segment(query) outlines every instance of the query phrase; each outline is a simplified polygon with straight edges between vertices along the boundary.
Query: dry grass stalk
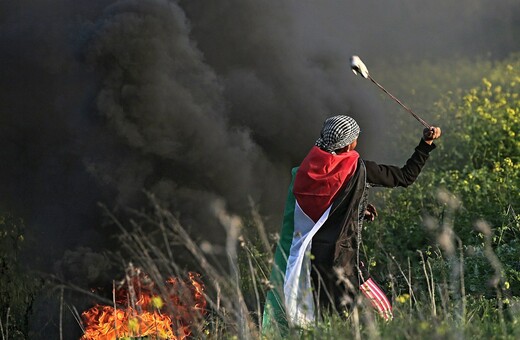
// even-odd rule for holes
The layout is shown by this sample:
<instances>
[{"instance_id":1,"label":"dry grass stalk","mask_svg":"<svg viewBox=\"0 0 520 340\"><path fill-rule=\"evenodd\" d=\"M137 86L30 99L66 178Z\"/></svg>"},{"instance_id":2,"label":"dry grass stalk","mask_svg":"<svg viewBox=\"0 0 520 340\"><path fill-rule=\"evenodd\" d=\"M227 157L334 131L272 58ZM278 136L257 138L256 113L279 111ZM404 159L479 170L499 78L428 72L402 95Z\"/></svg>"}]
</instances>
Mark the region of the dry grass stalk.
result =
<instances>
[{"instance_id":1,"label":"dry grass stalk","mask_svg":"<svg viewBox=\"0 0 520 340\"><path fill-rule=\"evenodd\" d=\"M2 340L8 340L9 338L9 321L10 311L10 307L7 308L5 327L5 331L4 328L3 323L1 319L0 317L0 332L2 336Z\"/></svg>"},{"instance_id":2,"label":"dry grass stalk","mask_svg":"<svg viewBox=\"0 0 520 340\"><path fill-rule=\"evenodd\" d=\"M430 305L432 316L436 317L437 315L435 296L435 289L434 278L431 266L428 257L425 261L422 251L418 250L418 252L420 255L422 262L422 266L426 281L430 303ZM428 265L429 272L427 271L426 264Z\"/></svg>"},{"instance_id":3,"label":"dry grass stalk","mask_svg":"<svg viewBox=\"0 0 520 340\"><path fill-rule=\"evenodd\" d=\"M405 281L408 287L410 295L412 298L416 306L417 304L418 306L417 298L416 300L415 294L410 281L407 276L402 269L402 268L395 258L396 257L392 255L385 252L386 256L392 260L396 265Z\"/></svg>"},{"instance_id":4,"label":"dry grass stalk","mask_svg":"<svg viewBox=\"0 0 520 340\"><path fill-rule=\"evenodd\" d=\"M484 235L484 252L488 260L493 268L495 272L491 279L489 281L489 285L495 289L497 298L499 319L502 330L505 334L506 329L505 324L503 306L503 299L500 282L504 280L502 276L503 268L502 264L493 250L492 244L492 240L493 232L489 224L486 221L480 220L475 223L475 229L480 232Z\"/></svg>"}]
</instances>

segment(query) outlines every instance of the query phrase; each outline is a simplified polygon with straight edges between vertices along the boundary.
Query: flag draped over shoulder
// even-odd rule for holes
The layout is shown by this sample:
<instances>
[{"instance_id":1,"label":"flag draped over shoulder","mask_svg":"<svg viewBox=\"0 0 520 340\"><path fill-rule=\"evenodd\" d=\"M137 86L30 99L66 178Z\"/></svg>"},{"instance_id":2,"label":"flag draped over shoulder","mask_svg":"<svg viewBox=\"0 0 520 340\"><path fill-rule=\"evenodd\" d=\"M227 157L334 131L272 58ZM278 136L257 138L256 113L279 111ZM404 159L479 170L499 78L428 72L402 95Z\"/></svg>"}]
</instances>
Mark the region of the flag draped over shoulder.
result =
<instances>
[{"instance_id":1,"label":"flag draped over shoulder","mask_svg":"<svg viewBox=\"0 0 520 340\"><path fill-rule=\"evenodd\" d=\"M339 154L333 154L322 150L318 147L314 146L302 162L298 170L294 183L293 191L297 201L304 212L315 222L321 217L327 208L331 206L346 184L356 171L359 155L356 151L351 151Z\"/></svg>"},{"instance_id":2,"label":"flag draped over shoulder","mask_svg":"<svg viewBox=\"0 0 520 340\"><path fill-rule=\"evenodd\" d=\"M335 199L343 189L355 172L358 164L359 155L355 150L337 155L326 152L317 147L313 147L299 168L293 168L292 173L292 181L288 192L282 229L278 245L275 254L273 267L270 277L271 288L267 293L263 319L263 333L267 335L271 333L285 335L289 325L305 326L314 323L316 314L311 282L311 255L312 239L327 220ZM374 306L385 319L391 319L391 307L386 297L372 280L361 287L362 294L368 297Z\"/></svg>"},{"instance_id":3,"label":"flag draped over shoulder","mask_svg":"<svg viewBox=\"0 0 520 340\"><path fill-rule=\"evenodd\" d=\"M334 199L350 176L355 172L359 154L354 151L339 155L329 153L314 146L304 160L299 168L292 169L292 180L288 193L284 214L283 224L279 242L275 254L273 268L270 277L272 288L268 292L264 311L263 326L264 332L279 332L284 333L289 323L303 325L314 321L315 317L310 274L311 265L310 254L312 238L319 229L326 221Z\"/></svg>"}]
</instances>

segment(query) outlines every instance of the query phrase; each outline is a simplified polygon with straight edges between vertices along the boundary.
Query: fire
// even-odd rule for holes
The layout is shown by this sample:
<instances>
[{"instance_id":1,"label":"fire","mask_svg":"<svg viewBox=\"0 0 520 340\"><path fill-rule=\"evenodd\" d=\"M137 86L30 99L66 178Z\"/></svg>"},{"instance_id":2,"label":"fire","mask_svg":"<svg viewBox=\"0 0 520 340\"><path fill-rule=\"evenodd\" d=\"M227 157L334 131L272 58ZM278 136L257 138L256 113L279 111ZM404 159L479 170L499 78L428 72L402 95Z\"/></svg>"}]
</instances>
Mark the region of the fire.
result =
<instances>
[{"instance_id":1,"label":"fire","mask_svg":"<svg viewBox=\"0 0 520 340\"><path fill-rule=\"evenodd\" d=\"M170 278L161 286L156 285L148 276L138 269L131 268L125 279L114 292L116 307L110 306L97 305L82 313L82 317L86 327L83 335L80 340L113 340L123 338L142 337L146 336L150 339L185 339L190 336L192 332L191 328L206 312L206 301L204 295L204 287L197 273L189 272L186 280L180 280L176 278Z\"/></svg>"}]
</instances>

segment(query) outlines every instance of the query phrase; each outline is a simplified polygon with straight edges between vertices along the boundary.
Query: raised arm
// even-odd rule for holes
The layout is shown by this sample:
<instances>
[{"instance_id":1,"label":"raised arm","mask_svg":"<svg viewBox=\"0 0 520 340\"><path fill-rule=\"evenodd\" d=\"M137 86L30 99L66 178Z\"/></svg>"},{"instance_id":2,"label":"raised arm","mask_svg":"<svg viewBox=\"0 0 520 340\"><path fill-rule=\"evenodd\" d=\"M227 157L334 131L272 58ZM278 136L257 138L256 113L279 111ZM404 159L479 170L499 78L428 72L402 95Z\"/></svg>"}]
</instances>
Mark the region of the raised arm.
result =
<instances>
[{"instance_id":1,"label":"raised arm","mask_svg":"<svg viewBox=\"0 0 520 340\"><path fill-rule=\"evenodd\" d=\"M413 183L417 178L428 158L431 151L436 147L432 140L439 138L441 134L441 129L434 127L430 130L426 128L423 132L423 137L419 143L411 157L407 161L405 165L401 168L397 166L378 164L372 161L364 160L366 168L367 180L368 183L373 185L387 187L395 187L399 186L406 187Z\"/></svg>"}]
</instances>

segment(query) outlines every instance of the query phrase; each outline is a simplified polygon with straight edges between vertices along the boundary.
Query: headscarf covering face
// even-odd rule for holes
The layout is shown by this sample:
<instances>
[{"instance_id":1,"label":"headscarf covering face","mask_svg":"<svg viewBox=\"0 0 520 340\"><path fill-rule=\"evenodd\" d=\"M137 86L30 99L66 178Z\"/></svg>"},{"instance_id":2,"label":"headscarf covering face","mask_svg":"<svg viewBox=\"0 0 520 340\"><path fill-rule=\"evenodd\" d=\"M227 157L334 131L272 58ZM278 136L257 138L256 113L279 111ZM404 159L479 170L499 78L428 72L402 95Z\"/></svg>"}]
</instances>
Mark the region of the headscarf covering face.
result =
<instances>
[{"instance_id":1,"label":"headscarf covering face","mask_svg":"<svg viewBox=\"0 0 520 340\"><path fill-rule=\"evenodd\" d=\"M331 153L348 145L355 141L358 137L360 132L360 128L354 119L348 116L342 115L338 115L326 119L321 130L321 137L316 141L315 145L326 151Z\"/></svg>"}]
</instances>

